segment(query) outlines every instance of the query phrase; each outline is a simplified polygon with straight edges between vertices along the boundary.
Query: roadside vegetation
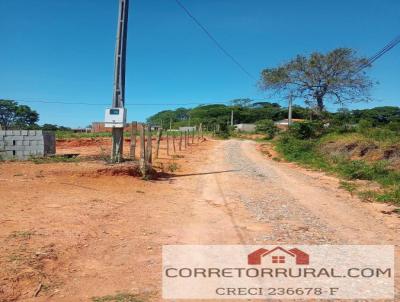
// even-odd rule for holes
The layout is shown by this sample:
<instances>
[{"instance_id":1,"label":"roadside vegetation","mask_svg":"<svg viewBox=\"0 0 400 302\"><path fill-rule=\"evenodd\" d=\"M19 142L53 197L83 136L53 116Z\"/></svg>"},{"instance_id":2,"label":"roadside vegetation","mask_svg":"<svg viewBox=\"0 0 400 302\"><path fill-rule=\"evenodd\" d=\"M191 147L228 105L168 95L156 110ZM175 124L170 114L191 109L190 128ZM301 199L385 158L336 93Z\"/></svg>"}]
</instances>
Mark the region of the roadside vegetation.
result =
<instances>
[{"instance_id":1,"label":"roadside vegetation","mask_svg":"<svg viewBox=\"0 0 400 302\"><path fill-rule=\"evenodd\" d=\"M375 200L385 202L390 202L400 206L400 108L393 108L393 115L387 116L378 114L373 118L348 121L347 123L341 119L333 119L331 123L317 122L306 122L294 124L289 130L281 133L274 142L276 149L286 160L299 163L305 166L333 173L343 178L342 187L353 194L357 194L363 199L367 201ZM374 111L382 113L388 111L387 107L364 111L367 115ZM365 182L356 182L359 180L377 183L380 187L367 186Z\"/></svg>"}]
</instances>

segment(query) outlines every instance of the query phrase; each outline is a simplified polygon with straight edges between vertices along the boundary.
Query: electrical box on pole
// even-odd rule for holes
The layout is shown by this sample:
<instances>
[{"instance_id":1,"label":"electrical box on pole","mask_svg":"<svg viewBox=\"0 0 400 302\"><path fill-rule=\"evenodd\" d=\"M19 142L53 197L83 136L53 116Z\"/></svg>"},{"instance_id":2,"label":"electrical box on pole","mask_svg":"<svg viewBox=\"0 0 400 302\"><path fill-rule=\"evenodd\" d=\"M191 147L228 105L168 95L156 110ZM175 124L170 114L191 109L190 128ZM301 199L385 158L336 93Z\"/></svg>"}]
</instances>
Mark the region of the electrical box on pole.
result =
<instances>
[{"instance_id":1,"label":"electrical box on pole","mask_svg":"<svg viewBox=\"0 0 400 302\"><path fill-rule=\"evenodd\" d=\"M129 4L129 0L119 0L119 9L117 31L117 37L115 53L114 89L113 96L112 107L107 109L105 115L105 127L112 128L112 147L111 162L119 162L122 160L123 150L123 131L126 121L125 96L125 85L126 63L127 34L128 28Z\"/></svg>"},{"instance_id":2,"label":"electrical box on pole","mask_svg":"<svg viewBox=\"0 0 400 302\"><path fill-rule=\"evenodd\" d=\"M107 108L105 112L105 127L108 128L124 128L124 127L126 123L126 116L127 110L124 108Z\"/></svg>"}]
</instances>

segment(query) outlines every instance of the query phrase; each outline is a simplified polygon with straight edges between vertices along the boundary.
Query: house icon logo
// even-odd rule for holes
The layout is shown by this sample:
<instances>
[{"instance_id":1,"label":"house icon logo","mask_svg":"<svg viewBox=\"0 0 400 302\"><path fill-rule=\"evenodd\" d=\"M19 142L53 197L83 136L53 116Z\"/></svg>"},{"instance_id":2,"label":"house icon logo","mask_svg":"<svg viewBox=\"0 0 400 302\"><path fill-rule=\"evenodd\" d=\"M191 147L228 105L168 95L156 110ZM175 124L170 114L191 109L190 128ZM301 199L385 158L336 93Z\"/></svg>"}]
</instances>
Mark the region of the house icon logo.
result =
<instances>
[{"instance_id":1,"label":"house icon logo","mask_svg":"<svg viewBox=\"0 0 400 302\"><path fill-rule=\"evenodd\" d=\"M297 265L309 265L309 255L306 253L296 248L293 248L288 250L278 246L273 249L269 250L261 248L253 252L248 255L248 265L260 265L264 258L268 261L273 264L277 264L294 263Z\"/></svg>"}]
</instances>

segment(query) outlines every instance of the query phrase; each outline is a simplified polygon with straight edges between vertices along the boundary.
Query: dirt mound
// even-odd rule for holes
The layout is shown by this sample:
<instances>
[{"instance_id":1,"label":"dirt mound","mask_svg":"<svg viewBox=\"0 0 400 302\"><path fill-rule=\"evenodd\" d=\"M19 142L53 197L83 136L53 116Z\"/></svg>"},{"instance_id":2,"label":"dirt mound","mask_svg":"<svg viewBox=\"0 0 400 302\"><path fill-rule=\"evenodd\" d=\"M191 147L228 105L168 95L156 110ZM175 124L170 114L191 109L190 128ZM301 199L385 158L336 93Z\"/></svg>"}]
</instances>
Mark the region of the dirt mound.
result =
<instances>
[{"instance_id":1,"label":"dirt mound","mask_svg":"<svg viewBox=\"0 0 400 302\"><path fill-rule=\"evenodd\" d=\"M368 162L374 162L382 160L386 160L389 162L389 166L395 169L400 169L400 146L396 145L382 147L372 142L359 141L353 142L329 141L320 147L321 152L330 156L338 157L342 157L351 160L364 160Z\"/></svg>"},{"instance_id":2,"label":"dirt mound","mask_svg":"<svg viewBox=\"0 0 400 302\"><path fill-rule=\"evenodd\" d=\"M116 166L99 169L91 173L90 174L90 175L99 176L105 176L103 175L110 176L137 176L135 177L141 176L140 168L136 165L131 165L129 166Z\"/></svg>"},{"instance_id":3,"label":"dirt mound","mask_svg":"<svg viewBox=\"0 0 400 302\"><path fill-rule=\"evenodd\" d=\"M270 143L265 143L257 145L256 149L262 152L260 153L262 153L270 158L279 158L279 154L274 150L274 146Z\"/></svg>"},{"instance_id":4,"label":"dirt mound","mask_svg":"<svg viewBox=\"0 0 400 302\"><path fill-rule=\"evenodd\" d=\"M82 138L78 139L61 139L57 140L57 147L60 148L82 147L89 146L96 146L101 145L105 143L107 143L111 144L111 138L90 138L84 139L86 138Z\"/></svg>"}]
</instances>

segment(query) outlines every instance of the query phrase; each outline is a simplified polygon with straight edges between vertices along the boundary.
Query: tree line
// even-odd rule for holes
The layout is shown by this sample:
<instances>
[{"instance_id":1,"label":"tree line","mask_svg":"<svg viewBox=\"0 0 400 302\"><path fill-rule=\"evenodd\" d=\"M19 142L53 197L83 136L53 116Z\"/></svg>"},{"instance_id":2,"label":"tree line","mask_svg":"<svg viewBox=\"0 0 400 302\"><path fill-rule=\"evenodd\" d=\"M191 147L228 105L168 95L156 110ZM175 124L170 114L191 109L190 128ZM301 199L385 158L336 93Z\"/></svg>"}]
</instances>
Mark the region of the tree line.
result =
<instances>
[{"instance_id":1,"label":"tree line","mask_svg":"<svg viewBox=\"0 0 400 302\"><path fill-rule=\"evenodd\" d=\"M4 130L15 129L46 130L50 130L54 131L59 130L67 130L65 131L72 130L67 127L50 124L38 125L39 117L39 113L26 105L19 105L18 102L11 100L6 100L0 99L0 128Z\"/></svg>"},{"instance_id":2,"label":"tree line","mask_svg":"<svg viewBox=\"0 0 400 302\"><path fill-rule=\"evenodd\" d=\"M288 118L288 108L275 103L265 102L256 102L246 98L244 103L243 100L233 100L231 105L220 104L199 106L191 109L187 108L179 108L175 110L170 110L162 111L148 118L147 122L168 129L171 125L173 129L182 126L197 125L201 123L208 129L213 129L217 124L222 125L230 124L232 110L233 116L234 124L243 123L256 123L262 120L267 120L278 121ZM396 125L400 123L400 107L388 106L377 107L370 109L357 109L355 110L341 109L336 112L330 112L325 110L323 114L317 113L312 109L296 105L293 108L293 118L314 121L318 120L340 124L344 123L349 125L358 123L362 120L367 120L374 126L379 126L389 124Z\"/></svg>"}]
</instances>

